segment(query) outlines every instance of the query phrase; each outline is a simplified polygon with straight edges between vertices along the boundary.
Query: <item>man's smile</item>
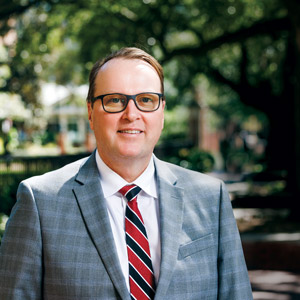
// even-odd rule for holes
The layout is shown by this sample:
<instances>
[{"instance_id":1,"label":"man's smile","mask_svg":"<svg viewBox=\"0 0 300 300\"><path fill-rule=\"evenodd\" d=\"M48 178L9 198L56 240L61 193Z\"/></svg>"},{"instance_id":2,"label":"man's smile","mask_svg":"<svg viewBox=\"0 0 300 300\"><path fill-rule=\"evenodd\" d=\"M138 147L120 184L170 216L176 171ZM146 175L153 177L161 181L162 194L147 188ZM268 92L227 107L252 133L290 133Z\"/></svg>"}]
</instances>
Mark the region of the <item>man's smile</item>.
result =
<instances>
[{"instance_id":1,"label":"man's smile","mask_svg":"<svg viewBox=\"0 0 300 300\"><path fill-rule=\"evenodd\" d=\"M139 134L143 132L144 131L136 130L120 130L117 132L121 133L134 134Z\"/></svg>"}]
</instances>

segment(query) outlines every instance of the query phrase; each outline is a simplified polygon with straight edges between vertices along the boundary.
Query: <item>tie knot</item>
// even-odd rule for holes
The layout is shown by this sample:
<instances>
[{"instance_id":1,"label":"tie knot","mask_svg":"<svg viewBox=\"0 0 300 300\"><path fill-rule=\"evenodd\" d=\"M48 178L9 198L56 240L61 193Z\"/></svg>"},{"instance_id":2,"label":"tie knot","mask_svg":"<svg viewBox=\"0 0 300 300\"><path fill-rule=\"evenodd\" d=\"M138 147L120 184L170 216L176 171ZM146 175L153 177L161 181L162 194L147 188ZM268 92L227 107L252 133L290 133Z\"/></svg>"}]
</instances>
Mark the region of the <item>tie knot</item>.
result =
<instances>
[{"instance_id":1,"label":"tie knot","mask_svg":"<svg viewBox=\"0 0 300 300\"><path fill-rule=\"evenodd\" d=\"M131 185L127 185L120 189L119 191L122 195L126 197L127 201L129 202L135 198L141 190L141 188L133 184Z\"/></svg>"}]
</instances>

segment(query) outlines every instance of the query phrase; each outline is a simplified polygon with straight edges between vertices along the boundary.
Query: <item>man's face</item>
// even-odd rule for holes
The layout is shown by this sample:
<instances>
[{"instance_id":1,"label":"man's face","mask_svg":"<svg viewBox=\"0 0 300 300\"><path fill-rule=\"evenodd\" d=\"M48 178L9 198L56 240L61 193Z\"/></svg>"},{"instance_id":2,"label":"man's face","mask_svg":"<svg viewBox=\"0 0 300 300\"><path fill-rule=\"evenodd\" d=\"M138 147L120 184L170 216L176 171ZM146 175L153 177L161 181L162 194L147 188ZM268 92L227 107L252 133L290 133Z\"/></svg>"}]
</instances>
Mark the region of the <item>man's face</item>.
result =
<instances>
[{"instance_id":1,"label":"man's face","mask_svg":"<svg viewBox=\"0 0 300 300\"><path fill-rule=\"evenodd\" d=\"M164 122L164 111L165 101L161 102L159 109L153 112L143 112L137 109L133 100L130 100L125 110L118 113L108 113L103 110L101 100L97 100L92 107L88 102L88 112L90 125L95 135L98 151L103 161L109 166L120 163L122 160L130 158L139 159L146 162L150 159L154 148L160 136ZM135 59L125 59L117 58L109 61L103 65L98 74L95 81L95 92L94 97L105 94L114 93L120 93L132 95L144 92L150 92L161 93L161 85L159 77L154 68L144 61Z\"/></svg>"}]
</instances>

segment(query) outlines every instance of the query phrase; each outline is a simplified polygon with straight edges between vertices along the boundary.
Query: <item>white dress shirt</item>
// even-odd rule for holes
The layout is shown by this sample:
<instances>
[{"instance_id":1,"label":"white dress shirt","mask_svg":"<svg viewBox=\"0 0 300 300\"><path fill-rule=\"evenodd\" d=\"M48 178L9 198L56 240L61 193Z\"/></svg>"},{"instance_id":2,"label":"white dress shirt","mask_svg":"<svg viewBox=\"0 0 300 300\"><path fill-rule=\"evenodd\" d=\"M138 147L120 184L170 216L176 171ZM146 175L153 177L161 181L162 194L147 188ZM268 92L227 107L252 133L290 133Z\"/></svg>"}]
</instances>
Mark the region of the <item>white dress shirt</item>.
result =
<instances>
[{"instance_id":1,"label":"white dress shirt","mask_svg":"<svg viewBox=\"0 0 300 300\"><path fill-rule=\"evenodd\" d=\"M137 179L129 183L107 166L100 157L98 151L96 151L96 160L100 176L100 181L106 202L109 217L113 235L122 271L124 275L128 289L129 291L129 270L125 234L125 213L127 201L118 191L124 186L130 184L136 184L142 189L137 198L138 207L143 218L149 242L151 256L156 284L158 281L160 269L161 251L159 220L159 213L158 196L155 175L155 169L153 159L152 157L147 168Z\"/></svg>"}]
</instances>

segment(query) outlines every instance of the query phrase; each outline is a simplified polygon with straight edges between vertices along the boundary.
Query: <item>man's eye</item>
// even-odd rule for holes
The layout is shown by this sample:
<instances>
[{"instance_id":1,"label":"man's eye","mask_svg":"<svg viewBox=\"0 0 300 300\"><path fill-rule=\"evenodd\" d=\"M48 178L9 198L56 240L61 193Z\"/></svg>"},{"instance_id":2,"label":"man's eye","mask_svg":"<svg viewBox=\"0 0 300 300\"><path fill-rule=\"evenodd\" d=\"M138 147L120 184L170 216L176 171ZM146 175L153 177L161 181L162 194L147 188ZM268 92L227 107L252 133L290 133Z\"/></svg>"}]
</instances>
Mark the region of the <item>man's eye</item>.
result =
<instances>
[{"instance_id":1,"label":"man's eye","mask_svg":"<svg viewBox=\"0 0 300 300\"><path fill-rule=\"evenodd\" d=\"M107 99L106 105L107 104L113 104L111 105L116 104L122 104L120 103L124 104L125 100L125 99L120 98L116 97L111 98Z\"/></svg>"},{"instance_id":2,"label":"man's eye","mask_svg":"<svg viewBox=\"0 0 300 300\"><path fill-rule=\"evenodd\" d=\"M142 97L141 101L144 103L148 103L153 101L153 99L144 97L143 99Z\"/></svg>"},{"instance_id":3,"label":"man's eye","mask_svg":"<svg viewBox=\"0 0 300 300\"><path fill-rule=\"evenodd\" d=\"M118 103L122 101L118 98L113 98L109 100L111 101L110 102L114 103Z\"/></svg>"}]
</instances>

